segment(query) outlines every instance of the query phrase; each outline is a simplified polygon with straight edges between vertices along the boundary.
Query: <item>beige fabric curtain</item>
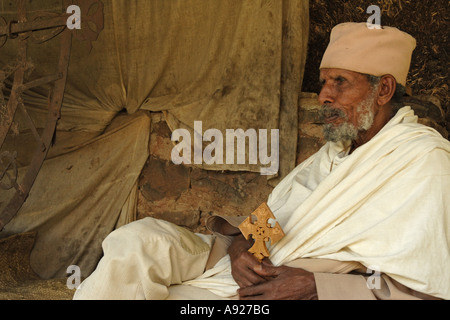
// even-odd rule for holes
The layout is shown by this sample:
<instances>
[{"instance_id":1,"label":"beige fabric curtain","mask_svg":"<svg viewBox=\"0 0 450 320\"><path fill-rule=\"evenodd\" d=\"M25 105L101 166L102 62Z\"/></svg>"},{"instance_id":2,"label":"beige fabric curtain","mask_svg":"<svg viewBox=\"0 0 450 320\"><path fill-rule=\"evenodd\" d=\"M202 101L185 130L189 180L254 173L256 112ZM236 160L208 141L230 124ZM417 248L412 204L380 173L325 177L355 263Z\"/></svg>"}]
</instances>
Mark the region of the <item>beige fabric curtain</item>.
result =
<instances>
[{"instance_id":1,"label":"beige fabric curtain","mask_svg":"<svg viewBox=\"0 0 450 320\"><path fill-rule=\"evenodd\" d=\"M41 277L47 279L65 276L67 267L74 264L79 266L83 276L89 275L94 269L102 254L101 243L106 236L117 227L134 220L135 208L131 205L137 201L136 192L138 177L148 157L147 149L150 129L150 119L145 113L140 112L131 117L117 117L105 133L95 138L90 139L73 148L69 148L57 155L52 155L45 162L32 189L29 197L17 215L4 229L0 234L0 238L23 232L37 231L36 241L30 260L33 270ZM10 192L0 192L0 211L11 197ZM18 170L20 178L27 167L23 167ZM57 148L65 142L61 140L57 144Z\"/></svg>"},{"instance_id":2,"label":"beige fabric curtain","mask_svg":"<svg viewBox=\"0 0 450 320\"><path fill-rule=\"evenodd\" d=\"M41 270L40 275L45 277L64 276L66 264L81 264L88 254L97 258L101 253L100 242L114 227L122 212L132 212L135 205L128 195L135 194L135 182L148 154L149 113L144 111L164 111L170 129L187 128L192 134L194 121L202 121L204 131L212 127L223 132L227 129L280 129L280 176L284 176L295 167L298 115L297 104L306 57L309 17L307 0L103 0L104 28L90 51L84 42L74 39L61 119L58 124L56 143L39 175L31 195L17 217L0 236L31 230L39 225L40 234L33 254L35 267ZM29 44L28 53L33 65L28 81L56 72L60 41L56 38L42 44ZM37 128L44 128L46 119L48 86L26 92L23 98ZM24 171L31 158L27 146L33 139L17 113L16 120L20 132L19 137L10 137L2 149L13 146L20 151L18 162ZM65 0L39 0L26 3L29 19L40 11L65 12ZM10 40L0 50L0 68L15 60L16 41ZM94 241L87 241L80 245L78 238L93 224L92 217L102 217L93 225L103 228ZM243 165L201 166L207 169L260 171L260 165L250 165L248 161ZM15 2L0 0L0 15L9 20L16 18ZM111 125L116 128L115 118L125 110L127 122L111 134ZM98 158L104 170L91 175L91 161ZM45 263L52 256L62 260L57 266L50 267ZM58 240L73 248L67 252L55 245ZM87 261L85 270L91 270L95 262ZM0 190L3 206L7 194ZM96 199L97 203L84 206L89 200ZM52 249L42 249L51 242Z\"/></svg>"},{"instance_id":3,"label":"beige fabric curtain","mask_svg":"<svg viewBox=\"0 0 450 320\"><path fill-rule=\"evenodd\" d=\"M109 0L104 2L104 29L90 52L84 43L74 39L66 92L59 129L71 131L102 131L119 111L123 109L133 113L140 109L155 111L168 111L167 118L169 125L173 130L182 127L192 130L195 121L202 121L204 131L210 128L218 129L224 133L226 129L281 129L281 148L282 176L294 168L297 137L297 104L306 57L309 24L308 1L248 0L221 1L213 0ZM53 40L42 44L30 46L29 53L35 67L32 78L55 71L59 42ZM27 99L34 106L27 106L40 126L44 126L47 98L47 89L43 88L29 93ZM29 6L30 16L41 10L59 12L65 10L60 0L31 2ZM14 59L14 41L10 41L1 49L0 60L2 64ZM248 160L245 165L220 165L209 169L259 171L259 166L248 165ZM7 1L2 0L2 15L13 17L17 9Z\"/></svg>"}]
</instances>

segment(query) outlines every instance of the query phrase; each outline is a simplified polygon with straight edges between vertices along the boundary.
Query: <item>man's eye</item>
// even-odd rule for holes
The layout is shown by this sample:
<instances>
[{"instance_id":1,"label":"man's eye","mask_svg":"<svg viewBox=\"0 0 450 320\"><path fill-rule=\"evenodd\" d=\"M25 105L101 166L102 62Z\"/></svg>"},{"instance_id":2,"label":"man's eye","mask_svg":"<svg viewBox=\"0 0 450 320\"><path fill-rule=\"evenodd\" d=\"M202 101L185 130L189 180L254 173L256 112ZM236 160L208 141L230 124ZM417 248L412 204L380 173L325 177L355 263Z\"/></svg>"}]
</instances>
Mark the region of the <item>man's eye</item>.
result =
<instances>
[{"instance_id":1,"label":"man's eye","mask_svg":"<svg viewBox=\"0 0 450 320\"><path fill-rule=\"evenodd\" d=\"M339 84L341 84L345 82L346 80L346 79L342 77L338 77L334 80Z\"/></svg>"}]
</instances>

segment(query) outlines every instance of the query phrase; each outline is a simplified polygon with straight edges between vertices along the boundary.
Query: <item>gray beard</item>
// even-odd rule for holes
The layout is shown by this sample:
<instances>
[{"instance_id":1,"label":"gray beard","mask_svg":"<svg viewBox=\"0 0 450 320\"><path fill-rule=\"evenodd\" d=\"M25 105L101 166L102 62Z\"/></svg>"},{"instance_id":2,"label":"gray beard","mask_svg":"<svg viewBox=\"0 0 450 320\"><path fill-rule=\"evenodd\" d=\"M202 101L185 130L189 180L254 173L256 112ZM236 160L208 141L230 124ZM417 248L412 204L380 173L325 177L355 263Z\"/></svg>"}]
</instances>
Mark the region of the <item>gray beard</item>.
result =
<instances>
[{"instance_id":1,"label":"gray beard","mask_svg":"<svg viewBox=\"0 0 450 320\"><path fill-rule=\"evenodd\" d=\"M325 105L322 107L321 114L322 120L329 113L338 115L346 121L337 126L330 124L325 124L323 128L324 138L328 141L336 142L352 140L353 142L358 136L359 132L369 130L373 125L375 115L372 106L373 106L376 90L372 90L374 91L363 101L357 106L358 119L357 120L358 125L356 126L349 122L346 114L342 111L331 106Z\"/></svg>"}]
</instances>

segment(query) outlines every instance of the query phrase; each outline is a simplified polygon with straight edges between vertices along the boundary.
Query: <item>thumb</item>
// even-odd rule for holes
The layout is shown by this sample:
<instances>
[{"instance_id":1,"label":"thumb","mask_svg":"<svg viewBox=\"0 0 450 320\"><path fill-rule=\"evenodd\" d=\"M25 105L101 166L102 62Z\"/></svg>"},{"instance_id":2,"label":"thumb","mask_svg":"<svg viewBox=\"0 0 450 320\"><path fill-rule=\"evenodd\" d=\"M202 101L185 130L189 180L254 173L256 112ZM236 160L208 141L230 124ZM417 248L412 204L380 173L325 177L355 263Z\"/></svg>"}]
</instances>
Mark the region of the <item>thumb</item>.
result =
<instances>
[{"instance_id":1,"label":"thumb","mask_svg":"<svg viewBox=\"0 0 450 320\"><path fill-rule=\"evenodd\" d=\"M272 265L266 264L261 264L254 266L253 271L254 269L254 272L261 276L266 277L274 277L279 275L280 274L280 270L279 268Z\"/></svg>"}]
</instances>

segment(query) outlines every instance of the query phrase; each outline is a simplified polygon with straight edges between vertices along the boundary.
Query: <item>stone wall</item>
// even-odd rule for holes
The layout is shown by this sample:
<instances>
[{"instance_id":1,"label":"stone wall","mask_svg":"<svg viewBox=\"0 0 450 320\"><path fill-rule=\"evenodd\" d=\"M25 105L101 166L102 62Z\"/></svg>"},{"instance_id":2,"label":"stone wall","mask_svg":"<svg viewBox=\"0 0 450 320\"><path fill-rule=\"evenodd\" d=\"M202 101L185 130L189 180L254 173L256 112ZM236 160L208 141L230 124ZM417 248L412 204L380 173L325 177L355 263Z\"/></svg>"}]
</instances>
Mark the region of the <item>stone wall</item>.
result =
<instances>
[{"instance_id":1,"label":"stone wall","mask_svg":"<svg viewBox=\"0 0 450 320\"><path fill-rule=\"evenodd\" d=\"M174 165L171 161L171 153L173 146L171 139L171 133L165 121L162 113L152 113L152 130L149 148L151 155L141 175L139 185L138 214L137 218L152 217L163 219L188 228L196 232L206 232L204 224L206 218L212 214L231 215L248 215L266 200L273 188L267 183L267 178L258 173L205 171L192 166ZM299 164L317 151L325 143L318 114L320 106L315 93L301 93L299 103L299 130L297 154L297 164ZM421 118L421 122L437 129L444 136L448 139L448 134L441 122L445 117L439 102L434 98L422 96L423 97L411 97L406 100Z\"/></svg>"},{"instance_id":2,"label":"stone wall","mask_svg":"<svg viewBox=\"0 0 450 320\"><path fill-rule=\"evenodd\" d=\"M175 165L171 162L171 152L174 146L170 139L171 133L161 113L152 113L152 129L150 141L150 157L141 175L139 183L138 213L136 218L140 219L148 216L166 220L188 228L196 232L205 232L204 222L207 217L213 214L230 215L247 215L256 209L262 202L266 200L272 189L267 182L267 177L262 176L258 173L209 171L200 169L193 166Z\"/></svg>"},{"instance_id":3,"label":"stone wall","mask_svg":"<svg viewBox=\"0 0 450 320\"><path fill-rule=\"evenodd\" d=\"M297 151L297 164L299 164L311 156L321 148L325 143L322 132L322 128L319 116L320 105L317 99L317 94L313 93L301 93L299 100L299 131Z\"/></svg>"}]
</instances>

